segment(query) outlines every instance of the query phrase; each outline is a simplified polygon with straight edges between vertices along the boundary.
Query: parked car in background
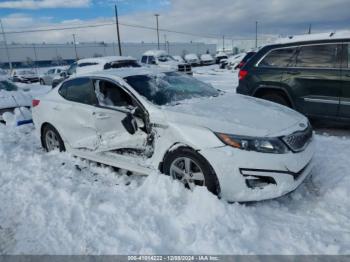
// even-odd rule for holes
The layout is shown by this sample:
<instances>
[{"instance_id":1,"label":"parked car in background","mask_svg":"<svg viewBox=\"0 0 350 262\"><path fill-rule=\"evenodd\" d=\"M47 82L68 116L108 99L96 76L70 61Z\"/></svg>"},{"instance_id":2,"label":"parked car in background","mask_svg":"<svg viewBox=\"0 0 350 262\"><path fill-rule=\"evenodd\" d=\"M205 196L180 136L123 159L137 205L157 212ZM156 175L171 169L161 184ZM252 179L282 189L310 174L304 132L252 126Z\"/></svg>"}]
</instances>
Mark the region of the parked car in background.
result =
<instances>
[{"instance_id":1,"label":"parked car in background","mask_svg":"<svg viewBox=\"0 0 350 262\"><path fill-rule=\"evenodd\" d=\"M39 78L35 71L27 69L18 69L20 70L14 69L12 72L11 76L11 80L14 82L27 83L34 83L39 81Z\"/></svg>"},{"instance_id":2,"label":"parked car in background","mask_svg":"<svg viewBox=\"0 0 350 262\"><path fill-rule=\"evenodd\" d=\"M65 69L61 67L56 67L58 68L51 68L46 72L43 74L39 76L39 81L41 85L52 85L53 79L59 76L60 76L61 73L65 71Z\"/></svg>"},{"instance_id":3,"label":"parked car in background","mask_svg":"<svg viewBox=\"0 0 350 262\"><path fill-rule=\"evenodd\" d=\"M185 63L185 61L181 56L175 55L176 56L172 56L176 61L181 63Z\"/></svg>"},{"instance_id":4,"label":"parked car in background","mask_svg":"<svg viewBox=\"0 0 350 262\"><path fill-rule=\"evenodd\" d=\"M90 58L81 59L71 65L67 70L60 73L59 77L55 77L52 83L52 87L57 86L61 82L68 77L91 72L100 71L119 68L138 67L142 67L135 58L128 56L129 57L119 56L110 56L106 57Z\"/></svg>"},{"instance_id":5,"label":"parked car in background","mask_svg":"<svg viewBox=\"0 0 350 262\"><path fill-rule=\"evenodd\" d=\"M310 41L307 36L288 39L283 43L276 44L265 46L252 57L241 69L239 73L239 85L237 89L237 93L258 97L278 103L292 108L304 114L309 117L317 118L343 120L350 121L350 76L349 72L350 44L350 36L333 33L325 36L321 34L318 40L316 35L312 35Z\"/></svg>"},{"instance_id":6,"label":"parked car in background","mask_svg":"<svg viewBox=\"0 0 350 262\"><path fill-rule=\"evenodd\" d=\"M222 52L217 52L216 56L215 57L216 64L220 64L221 60L224 59L228 59L228 55L226 53Z\"/></svg>"},{"instance_id":7,"label":"parked car in background","mask_svg":"<svg viewBox=\"0 0 350 262\"><path fill-rule=\"evenodd\" d=\"M241 53L231 56L227 59L226 60L226 64L225 68L231 70L231 69L235 69L236 67L242 60L246 54L247 53Z\"/></svg>"},{"instance_id":8,"label":"parked car in background","mask_svg":"<svg viewBox=\"0 0 350 262\"><path fill-rule=\"evenodd\" d=\"M198 66L202 63L201 62L199 58L196 54L186 54L184 57L185 61L190 64L192 65L190 66Z\"/></svg>"},{"instance_id":9,"label":"parked car in background","mask_svg":"<svg viewBox=\"0 0 350 262\"><path fill-rule=\"evenodd\" d=\"M142 55L141 59L141 63L144 65L153 66L151 65L156 65L164 69L173 70L192 75L192 68L190 64L185 62L179 62L169 55L163 50L149 50Z\"/></svg>"},{"instance_id":10,"label":"parked car in background","mask_svg":"<svg viewBox=\"0 0 350 262\"><path fill-rule=\"evenodd\" d=\"M55 150L66 150L77 156L145 175L160 171L179 181L192 190L195 186L203 186L226 201L254 201L277 197L294 190L305 180L312 170L312 159L314 152L312 129L306 117L286 107L258 99L219 91L211 86L194 78L178 72L143 67L102 71L68 79L42 98L33 100L33 119L44 148L48 151Z\"/></svg>"},{"instance_id":11,"label":"parked car in background","mask_svg":"<svg viewBox=\"0 0 350 262\"><path fill-rule=\"evenodd\" d=\"M213 57L209 54L202 54L200 57L201 65L210 65L215 64L215 61Z\"/></svg>"},{"instance_id":12,"label":"parked car in background","mask_svg":"<svg viewBox=\"0 0 350 262\"><path fill-rule=\"evenodd\" d=\"M247 52L241 61L235 66L233 68L237 70L238 69L242 68L248 60L252 58L256 53L256 51L249 51L251 52Z\"/></svg>"},{"instance_id":13,"label":"parked car in background","mask_svg":"<svg viewBox=\"0 0 350 262\"><path fill-rule=\"evenodd\" d=\"M228 59L224 58L220 60L219 64L219 68L222 69L226 69L228 64Z\"/></svg>"}]
</instances>

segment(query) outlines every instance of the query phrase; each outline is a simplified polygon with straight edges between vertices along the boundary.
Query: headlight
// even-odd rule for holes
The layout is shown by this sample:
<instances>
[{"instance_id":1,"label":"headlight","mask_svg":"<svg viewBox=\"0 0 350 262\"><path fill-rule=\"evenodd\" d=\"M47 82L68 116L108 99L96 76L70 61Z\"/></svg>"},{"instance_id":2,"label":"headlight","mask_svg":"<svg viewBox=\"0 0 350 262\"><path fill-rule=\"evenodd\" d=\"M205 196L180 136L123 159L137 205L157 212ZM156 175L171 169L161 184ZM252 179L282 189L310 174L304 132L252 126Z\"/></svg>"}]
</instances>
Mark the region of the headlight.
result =
<instances>
[{"instance_id":1,"label":"headlight","mask_svg":"<svg viewBox=\"0 0 350 262\"><path fill-rule=\"evenodd\" d=\"M215 133L222 142L233 147L238 148L243 150L260 152L265 153L272 153L281 154L286 153L289 151L287 147L283 141L278 138L263 138L249 137L233 135L220 133Z\"/></svg>"}]
</instances>

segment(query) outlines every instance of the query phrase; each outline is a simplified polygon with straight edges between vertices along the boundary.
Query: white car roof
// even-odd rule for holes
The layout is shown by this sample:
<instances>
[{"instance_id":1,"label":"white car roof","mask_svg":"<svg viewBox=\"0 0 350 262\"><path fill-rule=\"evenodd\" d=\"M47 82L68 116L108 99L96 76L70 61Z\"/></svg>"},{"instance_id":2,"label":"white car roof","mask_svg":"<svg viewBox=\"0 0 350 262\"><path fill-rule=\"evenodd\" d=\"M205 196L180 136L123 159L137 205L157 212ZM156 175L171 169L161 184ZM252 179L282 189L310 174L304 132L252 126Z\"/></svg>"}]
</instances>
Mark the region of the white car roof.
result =
<instances>
[{"instance_id":1,"label":"white car roof","mask_svg":"<svg viewBox=\"0 0 350 262\"><path fill-rule=\"evenodd\" d=\"M317 34L308 34L291 36L283 38L280 38L275 41L276 44L280 44L297 42L310 41L320 40L324 40L341 39L350 38L350 31L340 31L338 32L319 33Z\"/></svg>"},{"instance_id":2,"label":"white car roof","mask_svg":"<svg viewBox=\"0 0 350 262\"><path fill-rule=\"evenodd\" d=\"M165 55L167 55L167 52L163 50L151 50L147 51L142 55L147 56L153 56L157 57Z\"/></svg>"},{"instance_id":3,"label":"white car roof","mask_svg":"<svg viewBox=\"0 0 350 262\"><path fill-rule=\"evenodd\" d=\"M217 57L222 56L226 56L227 57L229 56L225 53L221 51L217 53L216 56Z\"/></svg>"},{"instance_id":4,"label":"white car roof","mask_svg":"<svg viewBox=\"0 0 350 262\"><path fill-rule=\"evenodd\" d=\"M169 72L174 72L174 70L171 70L163 69L159 67L137 67L133 68L124 68L112 69L94 72L91 73L81 74L78 76L87 76L108 77L115 77L124 78L129 76L140 75L156 75Z\"/></svg>"},{"instance_id":5,"label":"white car roof","mask_svg":"<svg viewBox=\"0 0 350 262\"><path fill-rule=\"evenodd\" d=\"M114 62L118 61L131 60L135 60L136 62L136 59L130 56L104 56L106 57L88 58L81 59L77 61L78 64L85 63L100 63L98 64Z\"/></svg>"}]
</instances>

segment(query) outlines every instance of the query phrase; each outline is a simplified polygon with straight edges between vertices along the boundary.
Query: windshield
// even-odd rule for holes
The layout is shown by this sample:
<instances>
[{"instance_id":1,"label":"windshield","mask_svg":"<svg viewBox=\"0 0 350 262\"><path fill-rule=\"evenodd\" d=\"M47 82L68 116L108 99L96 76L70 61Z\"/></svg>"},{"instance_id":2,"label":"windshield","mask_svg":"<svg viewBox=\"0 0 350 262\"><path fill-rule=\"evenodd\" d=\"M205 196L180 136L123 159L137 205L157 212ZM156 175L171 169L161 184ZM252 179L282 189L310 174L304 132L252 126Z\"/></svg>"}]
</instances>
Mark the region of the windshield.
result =
<instances>
[{"instance_id":1,"label":"windshield","mask_svg":"<svg viewBox=\"0 0 350 262\"><path fill-rule=\"evenodd\" d=\"M187 99L203 97L217 96L220 93L210 85L200 81L190 76L174 72L171 72L158 75L139 75L126 77L125 80L141 95L145 97L154 104L159 105L173 104L179 101Z\"/></svg>"},{"instance_id":2,"label":"windshield","mask_svg":"<svg viewBox=\"0 0 350 262\"><path fill-rule=\"evenodd\" d=\"M133 60L126 60L122 61L117 61L109 63L107 63L104 67L105 70L113 68L115 69L117 68L134 67L141 67L141 66L137 61Z\"/></svg>"},{"instance_id":3,"label":"windshield","mask_svg":"<svg viewBox=\"0 0 350 262\"><path fill-rule=\"evenodd\" d=\"M158 61L163 62L171 61L175 61L175 59L169 55L162 55L158 57Z\"/></svg>"},{"instance_id":4,"label":"windshield","mask_svg":"<svg viewBox=\"0 0 350 262\"><path fill-rule=\"evenodd\" d=\"M0 90L12 91L16 91L18 90L17 86L10 82L6 80L2 80L4 81L0 81Z\"/></svg>"}]
</instances>

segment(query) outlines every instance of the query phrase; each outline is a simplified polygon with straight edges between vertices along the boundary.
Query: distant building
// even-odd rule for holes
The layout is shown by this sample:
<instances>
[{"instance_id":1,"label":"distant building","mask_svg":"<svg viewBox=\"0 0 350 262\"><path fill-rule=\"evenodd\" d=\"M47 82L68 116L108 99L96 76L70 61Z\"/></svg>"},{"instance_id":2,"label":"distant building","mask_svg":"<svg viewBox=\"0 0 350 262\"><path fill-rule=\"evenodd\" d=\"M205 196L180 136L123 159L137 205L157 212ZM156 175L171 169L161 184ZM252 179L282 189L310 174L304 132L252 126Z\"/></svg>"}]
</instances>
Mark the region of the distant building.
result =
<instances>
[{"instance_id":1,"label":"distant building","mask_svg":"<svg viewBox=\"0 0 350 262\"><path fill-rule=\"evenodd\" d=\"M118 47L116 43L105 43L82 43L76 44L76 48L77 52L75 52L75 48L73 43L59 44L17 44L13 43L8 45L9 54L13 67L29 67L38 66L40 67L56 65L69 64L76 60L76 55L80 58L94 57L103 56L118 55ZM167 45L161 43L161 49L168 51L170 55L178 55L182 56L185 54L190 53L203 54L208 52L214 54L216 51L216 44L194 43L170 43ZM135 58L139 59L144 52L148 50L157 49L157 43L122 43L122 54L135 57ZM8 61L5 46L3 42L0 42L0 67L8 68Z\"/></svg>"}]
</instances>

